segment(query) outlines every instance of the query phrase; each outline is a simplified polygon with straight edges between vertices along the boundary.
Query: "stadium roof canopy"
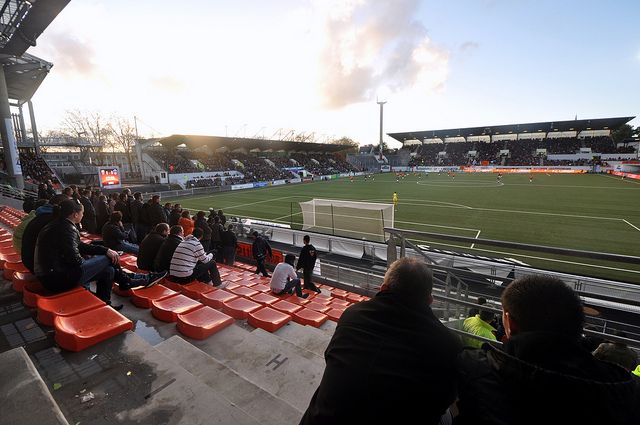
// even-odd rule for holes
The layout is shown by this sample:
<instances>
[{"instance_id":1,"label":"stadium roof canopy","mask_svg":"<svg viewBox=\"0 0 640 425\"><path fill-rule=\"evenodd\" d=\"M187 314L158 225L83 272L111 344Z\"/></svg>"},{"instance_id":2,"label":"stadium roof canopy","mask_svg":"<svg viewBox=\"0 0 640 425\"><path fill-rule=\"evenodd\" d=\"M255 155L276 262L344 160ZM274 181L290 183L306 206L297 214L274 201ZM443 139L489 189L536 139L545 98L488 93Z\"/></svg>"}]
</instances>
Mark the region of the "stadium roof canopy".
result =
<instances>
[{"instance_id":1,"label":"stadium roof canopy","mask_svg":"<svg viewBox=\"0 0 640 425\"><path fill-rule=\"evenodd\" d=\"M636 117L616 117L614 118L602 118L546 122L515 124L447 129L405 132L395 133L388 133L388 135L398 141L403 142L409 140L421 140L433 138L462 137L466 138L473 136L488 136L508 134L529 133L541 133L575 131L579 132L587 130L614 130L625 124Z\"/></svg>"},{"instance_id":2,"label":"stadium roof canopy","mask_svg":"<svg viewBox=\"0 0 640 425\"><path fill-rule=\"evenodd\" d=\"M37 39L70 0L0 0L0 63L3 63L9 98L15 100L21 105L30 99L38 88L52 67L51 63L25 53L29 47L35 46Z\"/></svg>"},{"instance_id":3,"label":"stadium roof canopy","mask_svg":"<svg viewBox=\"0 0 640 425\"><path fill-rule=\"evenodd\" d=\"M332 144L326 144L278 140L272 140L247 138L209 136L178 135L174 135L164 138L158 139L157 142L167 148L174 148L183 144L192 149L200 148L205 146L214 151L218 150L223 148L232 151L239 149L244 149L248 151L258 151L262 152L273 151L300 152L307 152L328 153L337 152L349 148L348 146Z\"/></svg>"}]
</instances>

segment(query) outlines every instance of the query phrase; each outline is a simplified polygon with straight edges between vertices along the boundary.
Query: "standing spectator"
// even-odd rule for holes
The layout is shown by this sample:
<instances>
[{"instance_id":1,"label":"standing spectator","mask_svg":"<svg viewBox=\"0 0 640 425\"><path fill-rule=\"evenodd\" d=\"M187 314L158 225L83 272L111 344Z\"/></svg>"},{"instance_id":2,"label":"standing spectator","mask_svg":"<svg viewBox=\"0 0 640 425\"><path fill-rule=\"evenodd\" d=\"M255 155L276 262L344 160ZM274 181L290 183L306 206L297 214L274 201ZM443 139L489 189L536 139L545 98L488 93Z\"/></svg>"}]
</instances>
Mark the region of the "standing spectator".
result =
<instances>
[{"instance_id":1,"label":"standing spectator","mask_svg":"<svg viewBox=\"0 0 640 425\"><path fill-rule=\"evenodd\" d=\"M224 215L222 210L220 209L217 214L220 219L220 223L223 227L225 225L227 220L226 221L226 216Z\"/></svg>"},{"instance_id":2,"label":"standing spectator","mask_svg":"<svg viewBox=\"0 0 640 425\"><path fill-rule=\"evenodd\" d=\"M202 229L203 235L201 242L205 251L205 252L209 252L211 244L212 230L210 226L209 226L205 217L205 211L199 211L196 215L194 222L194 227Z\"/></svg>"},{"instance_id":3,"label":"standing spectator","mask_svg":"<svg viewBox=\"0 0 640 425\"><path fill-rule=\"evenodd\" d=\"M121 251L132 254L137 255L139 250L138 245L128 241L129 237L129 232L124 229L122 221L122 213L119 211L115 211L111 215L109 220L102 229L102 236L105 246L116 251Z\"/></svg>"},{"instance_id":4,"label":"standing spectator","mask_svg":"<svg viewBox=\"0 0 640 425\"><path fill-rule=\"evenodd\" d=\"M310 244L310 236L306 234L303 238L304 246L301 250L296 267L297 270L303 269L304 288L320 293L321 293L320 289L316 287L312 281L313 269L314 269L317 257L317 253L315 247Z\"/></svg>"},{"instance_id":5,"label":"standing spectator","mask_svg":"<svg viewBox=\"0 0 640 425\"><path fill-rule=\"evenodd\" d=\"M40 199L50 199L49 193L48 193L47 189L47 185L43 183L40 183L38 186L38 192L37 192L39 200Z\"/></svg>"},{"instance_id":6,"label":"standing spectator","mask_svg":"<svg viewBox=\"0 0 640 425\"><path fill-rule=\"evenodd\" d=\"M119 211L122 215L122 223L132 223L132 217L130 208L130 204L127 193L123 191L118 197L118 199L114 207L114 211Z\"/></svg>"},{"instance_id":7,"label":"standing spectator","mask_svg":"<svg viewBox=\"0 0 640 425\"><path fill-rule=\"evenodd\" d=\"M57 194L56 193L56 192L54 188L53 189L53 184L51 180L50 179L46 181L46 192L47 194L46 199L50 199Z\"/></svg>"},{"instance_id":8,"label":"standing spectator","mask_svg":"<svg viewBox=\"0 0 640 425\"><path fill-rule=\"evenodd\" d=\"M212 254L206 254L200 242L202 235L202 230L198 228L193 230L192 234L185 237L185 238L176 249L172 257L170 265L170 280L177 283L185 284L195 280L220 288L227 287L222 284L218 270Z\"/></svg>"},{"instance_id":9,"label":"standing spectator","mask_svg":"<svg viewBox=\"0 0 640 425\"><path fill-rule=\"evenodd\" d=\"M169 234L162 244L154 260L153 267L155 271L169 271L171 260L176 249L182 241L184 237L182 226L176 225L170 227Z\"/></svg>"},{"instance_id":10,"label":"standing spectator","mask_svg":"<svg viewBox=\"0 0 640 425\"><path fill-rule=\"evenodd\" d=\"M520 424L524 425L543 424L640 424L640 408L638 382L622 367L596 359L590 352L583 349L579 344L584 322L584 314L581 301L577 294L561 280L550 276L532 275L515 280L502 292L503 319L507 340L501 350L485 343L481 350L465 349L459 358L458 407L459 414L455 420L455 424Z\"/></svg>"},{"instance_id":11,"label":"standing spectator","mask_svg":"<svg viewBox=\"0 0 640 425\"><path fill-rule=\"evenodd\" d=\"M73 188L70 186L68 186L64 188L62 192L68 198L72 198L74 193Z\"/></svg>"},{"instance_id":12,"label":"standing spectator","mask_svg":"<svg viewBox=\"0 0 640 425\"><path fill-rule=\"evenodd\" d=\"M134 198L130 205L131 215L132 221L136 234L138 243L140 243L145 236L149 230L144 219L143 214L144 200L142 194L139 192L135 192L133 196Z\"/></svg>"},{"instance_id":13,"label":"standing spectator","mask_svg":"<svg viewBox=\"0 0 640 425\"><path fill-rule=\"evenodd\" d=\"M154 261L163 243L169 234L169 226L165 223L159 223L143 240L140 245L137 257L137 265L138 269L156 271L154 265Z\"/></svg>"},{"instance_id":14,"label":"standing spectator","mask_svg":"<svg viewBox=\"0 0 640 425\"><path fill-rule=\"evenodd\" d=\"M165 214L166 220L166 221L164 222L169 223L170 215L172 209L172 205L170 202L166 202L168 203L165 203L163 209Z\"/></svg>"},{"instance_id":15,"label":"standing spectator","mask_svg":"<svg viewBox=\"0 0 640 425\"><path fill-rule=\"evenodd\" d=\"M34 273L34 259L36 247L36 242L39 234L44 227L56 218L59 211L58 205L63 201L68 199L65 195L55 195L50 199L48 204L43 205L36 210L36 216L27 225L24 230L22 237L22 243L20 252L22 261L26 268Z\"/></svg>"},{"instance_id":16,"label":"standing spectator","mask_svg":"<svg viewBox=\"0 0 640 425\"><path fill-rule=\"evenodd\" d=\"M254 239L252 246L252 252L253 256L257 263L257 268L254 274L258 274L262 273L264 277L270 277L266 269L265 264L266 257L272 255L272 250L268 242L256 231L251 234Z\"/></svg>"},{"instance_id":17,"label":"standing spectator","mask_svg":"<svg viewBox=\"0 0 640 425\"><path fill-rule=\"evenodd\" d=\"M74 200L65 200L60 205L60 216L42 229L37 239L34 266L36 275L45 288L55 293L61 293L78 286L87 284L92 281L96 280L96 296L111 306L110 298L111 290L114 280L119 284L122 290L140 286L150 286L158 282L165 274L134 275L125 273L118 267L119 257L116 252L103 246L87 244L80 241L80 236L76 226L81 222L83 211L82 204ZM112 305L113 309L120 310L123 305ZM93 256L85 260L83 256Z\"/></svg>"},{"instance_id":18,"label":"standing spectator","mask_svg":"<svg viewBox=\"0 0 640 425\"><path fill-rule=\"evenodd\" d=\"M156 225L163 222L166 222L166 217L165 217L163 208L160 204L160 195L153 195L149 203L148 214L148 222L149 228L155 228Z\"/></svg>"},{"instance_id":19,"label":"standing spectator","mask_svg":"<svg viewBox=\"0 0 640 425\"><path fill-rule=\"evenodd\" d=\"M495 335L496 329L490 324L495 318L493 313L484 309L481 309L479 314L468 318L463 322L462 330L468 333L486 338L495 341L497 340ZM485 341L473 338L465 337L464 340L464 345L470 347L481 348Z\"/></svg>"},{"instance_id":20,"label":"standing spectator","mask_svg":"<svg viewBox=\"0 0 640 425\"><path fill-rule=\"evenodd\" d=\"M303 298L307 298L309 294L302 292L300 279L298 278L294 269L295 255L291 254L286 254L284 261L276 266L272 275L270 283L270 287L272 292L277 295L290 294L294 291L297 297Z\"/></svg>"},{"instance_id":21,"label":"standing spectator","mask_svg":"<svg viewBox=\"0 0 640 425\"><path fill-rule=\"evenodd\" d=\"M300 423L304 425L313 424L437 424L455 398L456 355L460 349L457 338L441 323L431 310L433 277L431 270L421 260L405 257L394 262L387 271L380 291L372 299L355 304L346 309L339 320L333 336L325 352L326 365L322 379Z\"/></svg>"},{"instance_id":22,"label":"standing spectator","mask_svg":"<svg viewBox=\"0 0 640 425\"><path fill-rule=\"evenodd\" d=\"M210 224L212 230L211 235L211 242L212 250L215 250L216 261L221 262L223 261L222 244L222 233L224 232L224 228L221 224L219 216L213 216L213 224Z\"/></svg>"},{"instance_id":23,"label":"standing spectator","mask_svg":"<svg viewBox=\"0 0 640 425\"><path fill-rule=\"evenodd\" d=\"M35 201L35 199L31 196L26 196L23 202L23 206L22 207L24 212L28 214L29 213L34 209Z\"/></svg>"},{"instance_id":24,"label":"standing spectator","mask_svg":"<svg viewBox=\"0 0 640 425\"><path fill-rule=\"evenodd\" d=\"M480 309L477 307L473 307L469 309L468 317L473 317L479 314L480 314ZM483 305L487 303L487 302L486 298L482 297L478 297L477 300L477 304L479 305Z\"/></svg>"},{"instance_id":25,"label":"standing spectator","mask_svg":"<svg viewBox=\"0 0 640 425\"><path fill-rule=\"evenodd\" d=\"M80 196L79 200L82 205L84 209L84 213L83 218L81 224L83 230L91 234L97 233L97 217L96 212L90 199L89 200L90 190L83 189Z\"/></svg>"},{"instance_id":26,"label":"standing spectator","mask_svg":"<svg viewBox=\"0 0 640 425\"><path fill-rule=\"evenodd\" d=\"M110 214L110 209L105 195L99 195L99 197L96 209L96 218L97 216L96 225L97 229L102 229L104 225L108 222Z\"/></svg>"},{"instance_id":27,"label":"standing spectator","mask_svg":"<svg viewBox=\"0 0 640 425\"><path fill-rule=\"evenodd\" d=\"M194 223L190 216L189 210L184 210L182 211L181 216L178 223L184 229L184 233L185 237L192 234L194 227Z\"/></svg>"},{"instance_id":28,"label":"standing spectator","mask_svg":"<svg viewBox=\"0 0 640 425\"><path fill-rule=\"evenodd\" d=\"M222 234L222 243L223 259L224 263L231 266L234 264L235 260L237 245L237 238L233 230L233 225L229 224L227 229Z\"/></svg>"},{"instance_id":29,"label":"standing spectator","mask_svg":"<svg viewBox=\"0 0 640 425\"><path fill-rule=\"evenodd\" d=\"M181 204L177 203L175 203L170 213L169 218L169 222L170 226L173 226L178 225L179 220L181 216L182 208L181 209Z\"/></svg>"},{"instance_id":30,"label":"standing spectator","mask_svg":"<svg viewBox=\"0 0 640 425\"><path fill-rule=\"evenodd\" d=\"M115 207L115 206L118 201L118 194L116 193L112 193L110 194L109 195L109 199L108 203L109 209L109 214L110 214L116 210Z\"/></svg>"}]
</instances>

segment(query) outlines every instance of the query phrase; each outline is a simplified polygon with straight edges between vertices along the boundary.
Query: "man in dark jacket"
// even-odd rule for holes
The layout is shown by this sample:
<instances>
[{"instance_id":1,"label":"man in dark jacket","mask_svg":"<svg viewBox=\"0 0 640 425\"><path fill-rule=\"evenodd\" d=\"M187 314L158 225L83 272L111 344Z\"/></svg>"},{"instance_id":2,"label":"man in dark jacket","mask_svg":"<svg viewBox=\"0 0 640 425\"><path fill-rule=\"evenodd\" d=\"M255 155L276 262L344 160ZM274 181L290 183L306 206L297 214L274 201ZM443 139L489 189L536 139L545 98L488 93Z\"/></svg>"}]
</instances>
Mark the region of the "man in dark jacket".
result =
<instances>
[{"instance_id":1,"label":"man in dark jacket","mask_svg":"<svg viewBox=\"0 0 640 425\"><path fill-rule=\"evenodd\" d=\"M139 269L156 271L154 267L154 261L163 243L166 239L169 233L169 226L165 223L159 223L152 232L149 233L143 240L139 247L139 251L137 257L137 266Z\"/></svg>"},{"instance_id":2,"label":"man in dark jacket","mask_svg":"<svg viewBox=\"0 0 640 425\"><path fill-rule=\"evenodd\" d=\"M172 204L168 202L164 204L163 209L166 219L165 223L169 223L170 215L172 208Z\"/></svg>"},{"instance_id":3,"label":"man in dark jacket","mask_svg":"<svg viewBox=\"0 0 640 425\"><path fill-rule=\"evenodd\" d=\"M257 268L255 272L257 274L262 273L264 277L269 277L268 271L266 270L265 263L266 257L272 255L272 250L268 242L255 230L252 234L254 241L252 245L252 252L253 256L257 263Z\"/></svg>"},{"instance_id":4,"label":"man in dark jacket","mask_svg":"<svg viewBox=\"0 0 640 425\"><path fill-rule=\"evenodd\" d=\"M456 356L460 349L459 341L435 316L430 308L433 277L432 272L423 261L411 258L403 258L390 265L380 291L370 300L357 303L346 309L339 320L333 336L325 352L326 367L322 379L300 423L305 424L437 424L455 398Z\"/></svg>"},{"instance_id":5,"label":"man in dark jacket","mask_svg":"<svg viewBox=\"0 0 640 425\"><path fill-rule=\"evenodd\" d=\"M82 204L75 200L66 200L60 203L60 212L58 217L43 228L37 238L35 257L35 273L44 287L55 293L61 293L81 285L86 285L92 281L96 281L96 295L102 300L109 304L112 285L115 280L123 290L138 286L149 286L158 282L165 274L134 275L125 273L118 267L119 257L115 251L99 245L86 244L80 241L80 236L76 226L82 220L83 210ZM82 257L88 255L94 256L86 260ZM117 310L121 309L123 305L113 306Z\"/></svg>"},{"instance_id":6,"label":"man in dark jacket","mask_svg":"<svg viewBox=\"0 0 640 425\"><path fill-rule=\"evenodd\" d=\"M24 265L33 273L34 269L34 259L38 235L45 226L54 220L57 207L61 202L69 198L65 195L61 194L52 197L48 203L40 207L36 210L36 216L27 225L22 235L21 258Z\"/></svg>"},{"instance_id":7,"label":"man in dark jacket","mask_svg":"<svg viewBox=\"0 0 640 425\"><path fill-rule=\"evenodd\" d=\"M144 203L142 194L140 192L136 192L130 206L132 222L136 233L137 241L139 243L143 240L148 231L143 215L143 207Z\"/></svg>"},{"instance_id":8,"label":"man in dark jacket","mask_svg":"<svg viewBox=\"0 0 640 425\"><path fill-rule=\"evenodd\" d=\"M202 229L203 234L201 241L200 241L203 247L204 251L208 253L210 251L212 235L212 231L211 227L207 224L206 216L204 211L198 211L194 223L194 227Z\"/></svg>"},{"instance_id":9,"label":"man in dark jacket","mask_svg":"<svg viewBox=\"0 0 640 425\"><path fill-rule=\"evenodd\" d=\"M478 425L493 424L586 424L601 425L640 424L640 395L638 382L626 369L614 364L598 360L579 345L584 318L581 300L571 288L557 278L533 275L518 279L509 285L502 294L503 322L508 340L500 350L486 343L482 349L466 349L460 356L458 415L453 423Z\"/></svg>"},{"instance_id":10,"label":"man in dark jacket","mask_svg":"<svg viewBox=\"0 0 640 425\"><path fill-rule=\"evenodd\" d=\"M178 225L179 220L181 216L182 208L181 209L181 204L177 203L175 203L170 213L169 218L169 225L172 226Z\"/></svg>"},{"instance_id":11,"label":"man in dark jacket","mask_svg":"<svg viewBox=\"0 0 640 425\"><path fill-rule=\"evenodd\" d=\"M310 244L310 236L306 234L303 238L304 246L301 250L298 261L296 266L296 270L303 269L304 289L308 289L316 292L321 293L320 289L316 287L312 281L313 269L314 269L317 257L317 253L315 247Z\"/></svg>"},{"instance_id":12,"label":"man in dark jacket","mask_svg":"<svg viewBox=\"0 0 640 425\"><path fill-rule=\"evenodd\" d=\"M184 234L182 226L176 225L170 228L169 234L162 244L154 260L154 270L161 271L169 271L172 257L177 247L182 241L184 237Z\"/></svg>"},{"instance_id":13,"label":"man in dark jacket","mask_svg":"<svg viewBox=\"0 0 640 425\"><path fill-rule=\"evenodd\" d=\"M211 229L211 250L215 250L215 256L216 262L221 263L223 262L222 241L222 233L224 232L224 228L221 224L219 216L213 216L213 223L210 223Z\"/></svg>"},{"instance_id":14,"label":"man in dark jacket","mask_svg":"<svg viewBox=\"0 0 640 425\"><path fill-rule=\"evenodd\" d=\"M96 211L97 219L97 231L101 231L104 225L108 222L110 214L109 206L107 201L107 197L104 195L99 195L97 205Z\"/></svg>"},{"instance_id":15,"label":"man in dark jacket","mask_svg":"<svg viewBox=\"0 0 640 425\"><path fill-rule=\"evenodd\" d=\"M224 263L228 265L232 265L235 261L236 250L237 246L237 237L233 230L233 225L229 224L228 228L222 234L222 241L223 259Z\"/></svg>"},{"instance_id":16,"label":"man in dark jacket","mask_svg":"<svg viewBox=\"0 0 640 425\"><path fill-rule=\"evenodd\" d=\"M149 203L148 216L148 220L149 228L155 228L156 225L160 223L166 222L166 217L164 213L164 209L160 203L160 195L153 195Z\"/></svg>"},{"instance_id":17,"label":"man in dark jacket","mask_svg":"<svg viewBox=\"0 0 640 425\"><path fill-rule=\"evenodd\" d=\"M97 221L96 212L90 199L89 200L90 190L83 189L80 196L79 200L83 206L84 210L83 218L81 223L83 231L93 234L97 233Z\"/></svg>"},{"instance_id":18,"label":"man in dark jacket","mask_svg":"<svg viewBox=\"0 0 640 425\"><path fill-rule=\"evenodd\" d=\"M132 219L130 207L130 202L127 193L123 191L119 196L117 201L114 207L114 211L119 211L122 215L122 223L132 223Z\"/></svg>"},{"instance_id":19,"label":"man in dark jacket","mask_svg":"<svg viewBox=\"0 0 640 425\"><path fill-rule=\"evenodd\" d=\"M110 219L104 226L102 230L102 238L105 246L116 251L121 251L132 254L137 255L139 250L139 245L128 242L129 235L128 232L124 229L122 221L122 214L120 211L116 211L111 214Z\"/></svg>"}]
</instances>

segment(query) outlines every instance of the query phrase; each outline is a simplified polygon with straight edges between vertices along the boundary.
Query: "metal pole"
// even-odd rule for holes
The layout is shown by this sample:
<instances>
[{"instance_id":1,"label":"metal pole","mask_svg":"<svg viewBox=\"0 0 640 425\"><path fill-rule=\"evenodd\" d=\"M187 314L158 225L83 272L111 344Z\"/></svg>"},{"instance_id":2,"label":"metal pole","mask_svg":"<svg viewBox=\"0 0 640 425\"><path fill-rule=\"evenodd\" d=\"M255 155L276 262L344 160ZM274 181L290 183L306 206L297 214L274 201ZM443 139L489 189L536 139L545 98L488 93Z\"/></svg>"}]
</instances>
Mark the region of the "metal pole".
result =
<instances>
[{"instance_id":1,"label":"metal pole","mask_svg":"<svg viewBox=\"0 0 640 425\"><path fill-rule=\"evenodd\" d=\"M36 156L40 156L39 139L38 134L35 117L34 111L33 104L31 100L30 100L26 103L28 103L29 112L31 124L32 135L34 142L34 147L36 155Z\"/></svg>"},{"instance_id":2,"label":"metal pole","mask_svg":"<svg viewBox=\"0 0 640 425\"><path fill-rule=\"evenodd\" d=\"M335 228L334 219L333 204L331 204L331 209L332 227L332 233L335 237Z\"/></svg>"},{"instance_id":3,"label":"metal pole","mask_svg":"<svg viewBox=\"0 0 640 425\"><path fill-rule=\"evenodd\" d=\"M380 123L379 132L379 145L380 159L382 159L383 155L383 105L387 102L385 101L379 101L377 102L380 106L380 120L379 125Z\"/></svg>"},{"instance_id":4,"label":"metal pole","mask_svg":"<svg viewBox=\"0 0 640 425\"><path fill-rule=\"evenodd\" d=\"M12 118L9 101L9 96L5 76L4 67L0 67L0 130L4 152L4 161L9 175L18 189L24 189L24 183L17 144L17 141L15 136Z\"/></svg>"}]
</instances>

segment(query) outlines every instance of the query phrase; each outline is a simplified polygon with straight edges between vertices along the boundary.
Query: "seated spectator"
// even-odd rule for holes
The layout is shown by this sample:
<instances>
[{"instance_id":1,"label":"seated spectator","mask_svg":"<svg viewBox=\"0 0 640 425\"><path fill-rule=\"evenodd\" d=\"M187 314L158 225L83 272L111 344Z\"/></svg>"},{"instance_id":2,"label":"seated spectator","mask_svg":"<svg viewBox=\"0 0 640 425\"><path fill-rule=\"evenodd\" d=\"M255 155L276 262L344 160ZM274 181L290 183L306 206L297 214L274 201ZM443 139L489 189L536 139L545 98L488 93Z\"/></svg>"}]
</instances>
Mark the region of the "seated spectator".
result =
<instances>
[{"instance_id":1,"label":"seated spectator","mask_svg":"<svg viewBox=\"0 0 640 425\"><path fill-rule=\"evenodd\" d=\"M582 424L640 424L639 382L620 366L598 360L589 352L581 348L579 341L582 331L584 316L581 300L572 289L559 279L547 276L528 276L515 280L502 293L503 319L507 340L502 350L485 343L482 349L464 350L459 359L458 404L459 415L455 419L454 424Z\"/></svg>"},{"instance_id":2,"label":"seated spectator","mask_svg":"<svg viewBox=\"0 0 640 425\"><path fill-rule=\"evenodd\" d=\"M191 235L186 236L180 243L173 254L170 265L170 280L177 283L185 284L196 280L222 289L228 285L222 283L214 260L212 254L206 254L200 242L203 234L202 229L196 228Z\"/></svg>"},{"instance_id":3,"label":"seated spectator","mask_svg":"<svg viewBox=\"0 0 640 425\"><path fill-rule=\"evenodd\" d=\"M188 210L182 210L180 220L179 218L178 224L182 227L184 231L184 235L187 236L191 235L195 226L193 221L191 218Z\"/></svg>"},{"instance_id":4,"label":"seated spectator","mask_svg":"<svg viewBox=\"0 0 640 425\"><path fill-rule=\"evenodd\" d=\"M602 342L592 354L598 359L620 365L628 371L631 372L635 369L638 364L638 354L624 343L618 343Z\"/></svg>"},{"instance_id":5,"label":"seated spectator","mask_svg":"<svg viewBox=\"0 0 640 425\"><path fill-rule=\"evenodd\" d=\"M306 293L302 294L301 281L297 276L294 268L295 260L295 255L291 254L286 254L284 261L276 266L272 275L270 283L270 287L272 292L277 295L292 294L295 289L295 295L301 298L307 298L309 294Z\"/></svg>"},{"instance_id":6,"label":"seated spectator","mask_svg":"<svg viewBox=\"0 0 640 425\"><path fill-rule=\"evenodd\" d=\"M20 252L22 245L22 238L25 230L28 224L36 217L36 210L47 203L46 199L41 199L36 201L31 211L27 215L22 218L20 223L14 228L13 233L12 239L13 247L16 252Z\"/></svg>"},{"instance_id":7,"label":"seated spectator","mask_svg":"<svg viewBox=\"0 0 640 425\"><path fill-rule=\"evenodd\" d=\"M490 340L496 341L496 337L495 335L496 329L490 324L495 318L493 313L487 310L481 309L479 314L465 319L462 330L473 335L477 335ZM464 339L464 346L479 348L487 341L466 337Z\"/></svg>"},{"instance_id":8,"label":"seated spectator","mask_svg":"<svg viewBox=\"0 0 640 425\"><path fill-rule=\"evenodd\" d=\"M36 275L44 287L54 293L61 293L81 285L87 285L92 281L96 281L96 296L111 306L110 298L112 285L114 281L119 284L122 290L126 290L136 287L144 287L154 285L164 277L167 273L143 275L125 273L118 267L119 257L116 252L103 246L87 244L80 241L80 236L76 226L81 222L83 214L82 204L75 200L66 200L60 203L60 212L58 217L43 228L37 239L34 266ZM112 305L113 309L120 310L122 305ZM86 260L82 256L93 256Z\"/></svg>"},{"instance_id":9,"label":"seated spectator","mask_svg":"<svg viewBox=\"0 0 640 425\"><path fill-rule=\"evenodd\" d=\"M153 269L157 271L169 271L171 260L176 249L182 241L184 237L183 228L178 225L170 227L169 234L162 244L154 260Z\"/></svg>"},{"instance_id":10,"label":"seated spectator","mask_svg":"<svg viewBox=\"0 0 640 425\"><path fill-rule=\"evenodd\" d=\"M132 254L137 255L139 250L139 246L128 241L129 237L129 232L124 230L122 219L122 213L119 211L115 211L110 216L109 222L106 223L102 229L102 236L105 246L116 251L121 251Z\"/></svg>"},{"instance_id":11,"label":"seated spectator","mask_svg":"<svg viewBox=\"0 0 640 425\"><path fill-rule=\"evenodd\" d=\"M142 241L139 247L139 251L137 257L137 265L138 269L156 271L154 267L154 261L163 243L169 234L169 226L165 223L159 223Z\"/></svg>"},{"instance_id":12,"label":"seated spectator","mask_svg":"<svg viewBox=\"0 0 640 425\"><path fill-rule=\"evenodd\" d=\"M223 259L224 263L230 266L234 264L235 260L237 245L237 238L233 230L233 225L229 223L227 230L222 232L221 240L223 255Z\"/></svg>"},{"instance_id":13,"label":"seated spectator","mask_svg":"<svg viewBox=\"0 0 640 425\"><path fill-rule=\"evenodd\" d=\"M460 347L456 337L441 323L431 310L433 277L430 269L420 259L402 258L389 267L379 292L370 300L355 304L346 309L339 320L333 336L325 352L326 365L322 379L300 423L305 424L437 424L455 398L455 359Z\"/></svg>"},{"instance_id":14,"label":"seated spectator","mask_svg":"<svg viewBox=\"0 0 640 425\"><path fill-rule=\"evenodd\" d=\"M36 246L36 242L39 234L44 227L56 218L59 211L58 205L63 201L68 199L66 195L61 194L51 197L48 203L36 209L36 215L25 227L22 237L22 243L20 252L22 261L26 268L34 274L34 261Z\"/></svg>"}]
</instances>

